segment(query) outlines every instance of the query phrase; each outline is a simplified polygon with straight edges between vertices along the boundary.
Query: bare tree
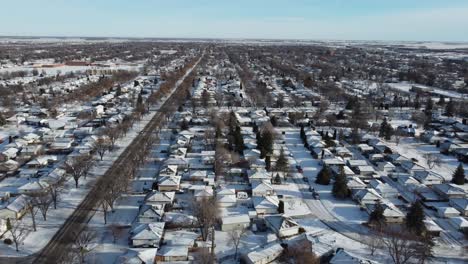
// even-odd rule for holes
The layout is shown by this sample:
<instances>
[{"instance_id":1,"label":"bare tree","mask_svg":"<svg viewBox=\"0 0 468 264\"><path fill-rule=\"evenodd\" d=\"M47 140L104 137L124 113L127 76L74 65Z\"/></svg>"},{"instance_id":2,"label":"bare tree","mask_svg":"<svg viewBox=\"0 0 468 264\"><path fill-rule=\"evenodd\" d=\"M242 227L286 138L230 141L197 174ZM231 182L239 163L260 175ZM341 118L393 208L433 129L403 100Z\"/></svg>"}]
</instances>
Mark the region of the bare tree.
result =
<instances>
[{"instance_id":1,"label":"bare tree","mask_svg":"<svg viewBox=\"0 0 468 264\"><path fill-rule=\"evenodd\" d=\"M108 137L106 137L102 136L98 138L94 144L94 150L99 154L101 162L103 159L103 157L106 152L110 150L111 146L111 143Z\"/></svg>"},{"instance_id":2,"label":"bare tree","mask_svg":"<svg viewBox=\"0 0 468 264\"><path fill-rule=\"evenodd\" d=\"M18 220L14 220L12 224L10 220L11 219L7 219L7 229L10 234L15 245L16 252L17 251L19 251L19 246L25 238L28 232L27 233L28 230L22 221Z\"/></svg>"},{"instance_id":3,"label":"bare tree","mask_svg":"<svg viewBox=\"0 0 468 264\"><path fill-rule=\"evenodd\" d=\"M43 192L45 193L41 193L33 197L33 202L39 209L43 217L43 220L46 221L47 219L47 213L50 207L50 206L53 202L52 198L47 194L49 193Z\"/></svg>"},{"instance_id":4,"label":"bare tree","mask_svg":"<svg viewBox=\"0 0 468 264\"><path fill-rule=\"evenodd\" d=\"M392 260L396 264L401 264L410 263L411 260L417 257L418 253L417 252L417 248L416 243L410 235L406 233L401 232L401 230L396 230L390 229L392 230L387 230L382 239L382 244L386 249Z\"/></svg>"},{"instance_id":5,"label":"bare tree","mask_svg":"<svg viewBox=\"0 0 468 264\"><path fill-rule=\"evenodd\" d=\"M218 213L218 209L215 198L209 197L211 198L205 198L199 201L193 201L193 212L196 219L197 224L200 229L202 236L203 241L206 241L208 237L210 229L215 225L217 219Z\"/></svg>"},{"instance_id":6,"label":"bare tree","mask_svg":"<svg viewBox=\"0 0 468 264\"><path fill-rule=\"evenodd\" d=\"M246 228L240 227L239 227L228 232L228 242L229 244L234 246L235 252L234 258L237 260L238 256L238 250L241 243L241 241L244 235L246 234L247 230Z\"/></svg>"},{"instance_id":7,"label":"bare tree","mask_svg":"<svg viewBox=\"0 0 468 264\"><path fill-rule=\"evenodd\" d=\"M104 224L107 224L107 214L109 209L109 205L106 199L102 198L101 198L99 202L99 203L103 210Z\"/></svg>"},{"instance_id":8,"label":"bare tree","mask_svg":"<svg viewBox=\"0 0 468 264\"><path fill-rule=\"evenodd\" d=\"M382 248L382 234L380 233L376 233L378 234L374 234L366 235L362 236L362 241L365 241L365 243L368 247L371 254L373 256L378 249L381 248Z\"/></svg>"},{"instance_id":9,"label":"bare tree","mask_svg":"<svg viewBox=\"0 0 468 264\"><path fill-rule=\"evenodd\" d=\"M116 224L111 224L109 227L110 230L113 238L113 243L116 243L119 238L125 233L125 229L124 229L120 226Z\"/></svg>"},{"instance_id":10,"label":"bare tree","mask_svg":"<svg viewBox=\"0 0 468 264\"><path fill-rule=\"evenodd\" d=\"M33 228L34 233L36 231L37 231L36 225L36 221L35 217L37 213L38 209L33 197L29 196L25 199L26 201L26 207L28 210L31 216Z\"/></svg>"},{"instance_id":11,"label":"bare tree","mask_svg":"<svg viewBox=\"0 0 468 264\"><path fill-rule=\"evenodd\" d=\"M103 135L105 135L109 138L110 146L110 150L114 149L116 140L122 135L122 128L121 130L119 126L114 126L116 127L109 127L104 130Z\"/></svg>"},{"instance_id":12,"label":"bare tree","mask_svg":"<svg viewBox=\"0 0 468 264\"><path fill-rule=\"evenodd\" d=\"M63 186L61 182L57 182L49 185L48 189L48 193L49 193L54 206L54 209L57 209L57 204L60 197L60 194L63 189Z\"/></svg>"},{"instance_id":13,"label":"bare tree","mask_svg":"<svg viewBox=\"0 0 468 264\"><path fill-rule=\"evenodd\" d=\"M436 166L440 166L442 163L442 161L439 155L435 153L426 153L422 156L425 158L428 165L430 169L431 169Z\"/></svg>"},{"instance_id":14,"label":"bare tree","mask_svg":"<svg viewBox=\"0 0 468 264\"><path fill-rule=\"evenodd\" d=\"M80 263L85 263L85 259L86 255L94 249L93 244L97 236L95 232L90 230L84 230L80 233L76 233L74 234L76 238L74 242L74 249L77 254L78 254Z\"/></svg>"},{"instance_id":15,"label":"bare tree","mask_svg":"<svg viewBox=\"0 0 468 264\"><path fill-rule=\"evenodd\" d=\"M86 166L86 159L85 155L81 155L68 160L64 163L65 172L66 171L69 175L70 173L75 181L75 187L78 188L79 180L84 174L85 176Z\"/></svg>"}]
</instances>

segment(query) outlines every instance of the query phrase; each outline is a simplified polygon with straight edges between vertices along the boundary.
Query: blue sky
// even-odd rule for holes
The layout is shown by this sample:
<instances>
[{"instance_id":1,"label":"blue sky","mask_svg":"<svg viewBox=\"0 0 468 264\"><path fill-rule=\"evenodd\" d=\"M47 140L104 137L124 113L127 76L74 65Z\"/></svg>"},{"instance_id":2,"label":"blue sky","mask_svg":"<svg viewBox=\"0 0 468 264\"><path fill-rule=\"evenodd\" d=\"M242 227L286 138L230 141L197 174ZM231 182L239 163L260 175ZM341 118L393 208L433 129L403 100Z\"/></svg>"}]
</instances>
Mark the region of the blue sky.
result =
<instances>
[{"instance_id":1,"label":"blue sky","mask_svg":"<svg viewBox=\"0 0 468 264\"><path fill-rule=\"evenodd\" d=\"M209 38L334 39L359 40L418 40L441 41L468 41L468 0L239 0L52 0L2 0L2 13L0 17L0 35L27 36L97 36L120 37L170 37Z\"/></svg>"}]
</instances>

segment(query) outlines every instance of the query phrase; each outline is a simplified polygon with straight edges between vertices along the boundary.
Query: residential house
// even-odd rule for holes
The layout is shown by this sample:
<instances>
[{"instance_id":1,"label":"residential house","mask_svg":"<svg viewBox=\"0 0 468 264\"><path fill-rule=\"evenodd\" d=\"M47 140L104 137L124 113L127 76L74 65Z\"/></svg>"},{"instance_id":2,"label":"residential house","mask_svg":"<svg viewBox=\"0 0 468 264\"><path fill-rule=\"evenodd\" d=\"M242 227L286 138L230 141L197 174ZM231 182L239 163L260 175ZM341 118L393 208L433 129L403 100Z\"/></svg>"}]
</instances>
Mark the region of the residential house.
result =
<instances>
[{"instance_id":1,"label":"residential house","mask_svg":"<svg viewBox=\"0 0 468 264\"><path fill-rule=\"evenodd\" d=\"M434 184L432 187L435 192L444 198L448 200L448 199L457 198L466 198L466 194L464 190L456 185L454 184L443 183L441 184Z\"/></svg>"},{"instance_id":2,"label":"residential house","mask_svg":"<svg viewBox=\"0 0 468 264\"><path fill-rule=\"evenodd\" d=\"M249 215L245 214L241 214L237 215L229 216L222 217L222 221L221 230L224 231L228 231L247 228L250 226L250 220Z\"/></svg>"},{"instance_id":3,"label":"residential house","mask_svg":"<svg viewBox=\"0 0 468 264\"><path fill-rule=\"evenodd\" d=\"M175 196L175 192L166 192L155 191L148 193L145 198L145 203L152 206L161 206L172 205Z\"/></svg>"},{"instance_id":4,"label":"residential house","mask_svg":"<svg viewBox=\"0 0 468 264\"><path fill-rule=\"evenodd\" d=\"M270 216L265 216L265 222L268 227L280 238L290 237L299 234L299 228L300 228L299 224L292 219L292 218L284 216L285 215L268 215Z\"/></svg>"},{"instance_id":5,"label":"residential house","mask_svg":"<svg viewBox=\"0 0 468 264\"><path fill-rule=\"evenodd\" d=\"M165 222L153 222L151 223L145 223L137 224L130 232L130 239L132 243L132 246L137 247L159 247L160 244L163 237Z\"/></svg>"},{"instance_id":6,"label":"residential house","mask_svg":"<svg viewBox=\"0 0 468 264\"><path fill-rule=\"evenodd\" d=\"M161 191L177 191L181 188L180 187L181 176L162 176L164 177L160 177L158 181L158 190Z\"/></svg>"},{"instance_id":7,"label":"residential house","mask_svg":"<svg viewBox=\"0 0 468 264\"><path fill-rule=\"evenodd\" d=\"M164 214L164 207L162 206L152 206L148 204L144 204L140 209L140 210L138 214L138 222L141 223L146 223L157 222L161 221L162 218Z\"/></svg>"},{"instance_id":8,"label":"residential house","mask_svg":"<svg viewBox=\"0 0 468 264\"><path fill-rule=\"evenodd\" d=\"M267 264L272 262L276 259L282 254L284 249L283 248L280 244L279 242L272 242L274 243L267 244L261 247L257 248L256 248L250 252L244 255L243 256L243 260L244 260L246 264Z\"/></svg>"},{"instance_id":9,"label":"residential house","mask_svg":"<svg viewBox=\"0 0 468 264\"><path fill-rule=\"evenodd\" d=\"M167 262L170 263L176 263L180 261L186 261L188 260L189 252L189 248L186 246L181 245L171 246L170 246L165 245L160 248L159 248L157 253L156 256L156 262L159 263Z\"/></svg>"},{"instance_id":10,"label":"residential house","mask_svg":"<svg viewBox=\"0 0 468 264\"><path fill-rule=\"evenodd\" d=\"M454 208L460 212L463 216L468 216L468 199L464 198L454 198L449 200L449 204Z\"/></svg>"},{"instance_id":11,"label":"residential house","mask_svg":"<svg viewBox=\"0 0 468 264\"><path fill-rule=\"evenodd\" d=\"M252 197L253 204L256 211L258 215L273 214L277 214L278 212L279 198L275 195L271 196L257 197Z\"/></svg>"},{"instance_id":12,"label":"residential house","mask_svg":"<svg viewBox=\"0 0 468 264\"><path fill-rule=\"evenodd\" d=\"M266 196L273 195L274 193L274 189L272 185L267 181L257 181L252 183L252 195L255 196Z\"/></svg>"}]
</instances>

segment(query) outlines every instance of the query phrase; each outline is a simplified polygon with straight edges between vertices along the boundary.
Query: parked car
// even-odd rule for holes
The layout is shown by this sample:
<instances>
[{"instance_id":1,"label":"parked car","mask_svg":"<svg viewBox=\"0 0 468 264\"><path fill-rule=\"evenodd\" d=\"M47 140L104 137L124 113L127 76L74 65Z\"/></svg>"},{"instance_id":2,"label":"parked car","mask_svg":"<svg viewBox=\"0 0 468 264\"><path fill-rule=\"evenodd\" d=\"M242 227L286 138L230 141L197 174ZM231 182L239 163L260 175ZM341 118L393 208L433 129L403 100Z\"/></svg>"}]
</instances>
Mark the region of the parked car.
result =
<instances>
[{"instance_id":1,"label":"parked car","mask_svg":"<svg viewBox=\"0 0 468 264\"><path fill-rule=\"evenodd\" d=\"M320 198L318 193L314 191L313 194L312 193L314 199L319 200Z\"/></svg>"},{"instance_id":2,"label":"parked car","mask_svg":"<svg viewBox=\"0 0 468 264\"><path fill-rule=\"evenodd\" d=\"M296 165L296 168L299 173L303 173L303 169L302 168L300 165Z\"/></svg>"}]
</instances>

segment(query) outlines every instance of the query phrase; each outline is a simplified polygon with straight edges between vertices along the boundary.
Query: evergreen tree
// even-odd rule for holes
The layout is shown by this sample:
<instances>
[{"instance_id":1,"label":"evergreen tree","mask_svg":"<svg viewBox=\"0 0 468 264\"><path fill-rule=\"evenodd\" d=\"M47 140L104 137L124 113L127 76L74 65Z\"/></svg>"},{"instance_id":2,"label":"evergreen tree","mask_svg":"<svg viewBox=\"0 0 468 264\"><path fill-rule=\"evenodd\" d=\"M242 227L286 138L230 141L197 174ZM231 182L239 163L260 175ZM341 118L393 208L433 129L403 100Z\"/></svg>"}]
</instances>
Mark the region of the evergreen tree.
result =
<instances>
[{"instance_id":1,"label":"evergreen tree","mask_svg":"<svg viewBox=\"0 0 468 264\"><path fill-rule=\"evenodd\" d=\"M307 140L305 131L304 126L301 125L300 136L303 142L307 142L305 141Z\"/></svg>"},{"instance_id":2,"label":"evergreen tree","mask_svg":"<svg viewBox=\"0 0 468 264\"><path fill-rule=\"evenodd\" d=\"M277 173L274 179L274 182L277 184L281 184L282 182L281 178L279 174L280 173Z\"/></svg>"},{"instance_id":3,"label":"evergreen tree","mask_svg":"<svg viewBox=\"0 0 468 264\"><path fill-rule=\"evenodd\" d=\"M381 124L380 126L379 133L379 137L384 137L388 126L389 125L386 118L385 118Z\"/></svg>"},{"instance_id":4,"label":"evergreen tree","mask_svg":"<svg viewBox=\"0 0 468 264\"><path fill-rule=\"evenodd\" d=\"M333 140L337 140L337 131L335 128L333 135Z\"/></svg>"},{"instance_id":5,"label":"evergreen tree","mask_svg":"<svg viewBox=\"0 0 468 264\"><path fill-rule=\"evenodd\" d=\"M453 175L452 180L451 182L458 185L463 185L465 182L465 176L464 169L462 165L462 163L461 162L455 171Z\"/></svg>"},{"instance_id":6,"label":"evergreen tree","mask_svg":"<svg viewBox=\"0 0 468 264\"><path fill-rule=\"evenodd\" d=\"M450 100L447 104L445 108L445 115L450 116L448 117L452 117L454 114L454 104L451 98Z\"/></svg>"},{"instance_id":7,"label":"evergreen tree","mask_svg":"<svg viewBox=\"0 0 468 264\"><path fill-rule=\"evenodd\" d=\"M283 201L279 201L278 208L278 213L283 214L284 212L284 203Z\"/></svg>"},{"instance_id":8,"label":"evergreen tree","mask_svg":"<svg viewBox=\"0 0 468 264\"><path fill-rule=\"evenodd\" d=\"M267 154L271 154L273 152L273 148L274 138L273 134L269 129L265 129L261 135L261 150L260 148L261 154L261 158L264 158Z\"/></svg>"},{"instance_id":9,"label":"evergreen tree","mask_svg":"<svg viewBox=\"0 0 468 264\"><path fill-rule=\"evenodd\" d=\"M276 116L272 116L274 117L271 117L270 121L273 126L275 127L279 124L277 124L277 120Z\"/></svg>"},{"instance_id":10,"label":"evergreen tree","mask_svg":"<svg viewBox=\"0 0 468 264\"><path fill-rule=\"evenodd\" d=\"M235 131L234 138L235 149L239 154L243 154L245 147L243 139L240 128L241 127L237 126Z\"/></svg>"},{"instance_id":11,"label":"evergreen tree","mask_svg":"<svg viewBox=\"0 0 468 264\"><path fill-rule=\"evenodd\" d=\"M328 185L330 183L331 175L330 169L326 166L324 166L320 172L318 174L315 182L318 184L324 185Z\"/></svg>"},{"instance_id":12,"label":"evergreen tree","mask_svg":"<svg viewBox=\"0 0 468 264\"><path fill-rule=\"evenodd\" d=\"M341 167L340 172L335 178L332 191L334 196L337 198L342 199L346 198L349 194L349 190L347 185L346 178L343 167Z\"/></svg>"},{"instance_id":13,"label":"evergreen tree","mask_svg":"<svg viewBox=\"0 0 468 264\"><path fill-rule=\"evenodd\" d=\"M405 224L409 231L410 231L417 235L422 235L425 230L425 226L423 221L425 216L424 215L424 211L422 206L420 202L418 201L417 201L412 204L407 213L405 220Z\"/></svg>"},{"instance_id":14,"label":"evergreen tree","mask_svg":"<svg viewBox=\"0 0 468 264\"><path fill-rule=\"evenodd\" d=\"M185 120L184 119L181 123L180 128L183 132L183 130L187 130L189 129L189 125L187 121Z\"/></svg>"},{"instance_id":15,"label":"evergreen tree","mask_svg":"<svg viewBox=\"0 0 468 264\"><path fill-rule=\"evenodd\" d=\"M385 218L383 214L384 213L384 209L380 201L378 201L375 206L374 209L369 216L369 218L368 222L370 225L374 225L378 227L380 229L385 223Z\"/></svg>"},{"instance_id":16,"label":"evergreen tree","mask_svg":"<svg viewBox=\"0 0 468 264\"><path fill-rule=\"evenodd\" d=\"M288 172L289 168L289 164L288 160L285 155L284 152L283 148L281 148L280 154L276 162L276 170L279 171L286 173Z\"/></svg>"}]
</instances>

